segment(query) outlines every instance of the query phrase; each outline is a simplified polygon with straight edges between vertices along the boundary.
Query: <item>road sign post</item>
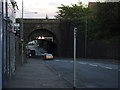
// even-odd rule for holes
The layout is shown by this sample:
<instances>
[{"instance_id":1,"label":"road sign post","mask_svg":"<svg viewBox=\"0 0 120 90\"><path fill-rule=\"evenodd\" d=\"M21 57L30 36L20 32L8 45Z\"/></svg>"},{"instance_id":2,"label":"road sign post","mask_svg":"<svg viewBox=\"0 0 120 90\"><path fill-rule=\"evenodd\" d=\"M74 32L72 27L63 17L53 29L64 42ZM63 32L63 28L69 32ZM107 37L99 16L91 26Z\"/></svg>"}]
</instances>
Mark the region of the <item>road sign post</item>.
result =
<instances>
[{"instance_id":1,"label":"road sign post","mask_svg":"<svg viewBox=\"0 0 120 90\"><path fill-rule=\"evenodd\" d=\"M74 27L74 55L73 68L73 89L75 90L76 86L76 37L77 29L78 28Z\"/></svg>"}]
</instances>

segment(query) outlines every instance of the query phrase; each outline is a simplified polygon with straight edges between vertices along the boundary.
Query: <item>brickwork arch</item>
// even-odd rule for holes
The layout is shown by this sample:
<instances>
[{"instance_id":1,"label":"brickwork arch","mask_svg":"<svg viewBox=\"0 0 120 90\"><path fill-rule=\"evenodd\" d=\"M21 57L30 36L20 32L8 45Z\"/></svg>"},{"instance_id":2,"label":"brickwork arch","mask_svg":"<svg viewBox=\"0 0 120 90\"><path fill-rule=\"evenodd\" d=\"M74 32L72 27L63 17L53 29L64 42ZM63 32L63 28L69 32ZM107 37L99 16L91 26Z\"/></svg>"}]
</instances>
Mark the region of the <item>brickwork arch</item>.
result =
<instances>
[{"instance_id":1,"label":"brickwork arch","mask_svg":"<svg viewBox=\"0 0 120 90\"><path fill-rule=\"evenodd\" d=\"M52 36L53 34L54 40L55 41L52 43L49 42L49 44L53 44L54 42L55 47L57 47L57 51L55 52L57 52L57 56L61 56L66 55L62 53L65 53L65 47L64 47L69 40L67 41L66 41L68 37L67 38L66 32L68 35L67 30L69 30L68 25L70 25L65 22L66 21L55 19L23 19L23 30L24 36L23 34L24 39L24 43L25 41L26 43L35 38L35 34L33 35L34 37L32 37L32 34L37 31L41 31L41 30L49 32L50 35L50 32ZM17 23L21 23L21 19L17 19L17 21L16 19ZM36 35L37 37L37 32Z\"/></svg>"}]
</instances>

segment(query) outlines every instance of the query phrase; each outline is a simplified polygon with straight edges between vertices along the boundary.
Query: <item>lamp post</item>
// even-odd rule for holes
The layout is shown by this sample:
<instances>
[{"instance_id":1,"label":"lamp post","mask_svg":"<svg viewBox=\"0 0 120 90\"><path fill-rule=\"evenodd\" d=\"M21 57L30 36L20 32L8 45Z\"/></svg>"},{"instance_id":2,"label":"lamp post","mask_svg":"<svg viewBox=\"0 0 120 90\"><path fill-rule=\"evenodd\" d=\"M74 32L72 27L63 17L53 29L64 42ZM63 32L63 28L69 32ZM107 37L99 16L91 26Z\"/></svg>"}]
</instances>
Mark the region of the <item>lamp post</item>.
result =
<instances>
[{"instance_id":1,"label":"lamp post","mask_svg":"<svg viewBox=\"0 0 120 90\"><path fill-rule=\"evenodd\" d=\"M22 65L24 62L24 30L23 27L24 29L23 21L24 23L23 17L24 19L24 14L28 14L29 13L24 13L24 4L23 0L22 1L22 12L21 25L21 46L22 58ZM39 12L34 12L36 14Z\"/></svg>"},{"instance_id":2,"label":"lamp post","mask_svg":"<svg viewBox=\"0 0 120 90\"><path fill-rule=\"evenodd\" d=\"M24 45L23 32L23 0L22 1L22 13L21 26L21 45L22 55L21 53L22 57L22 65L24 61Z\"/></svg>"},{"instance_id":3,"label":"lamp post","mask_svg":"<svg viewBox=\"0 0 120 90\"><path fill-rule=\"evenodd\" d=\"M87 31L88 27L87 23L88 25L87 14L86 16L86 20L85 24L86 22L85 27L85 58L87 58L87 36L88 38L87 34L88 36L88 29Z\"/></svg>"},{"instance_id":4,"label":"lamp post","mask_svg":"<svg viewBox=\"0 0 120 90\"><path fill-rule=\"evenodd\" d=\"M86 11L85 16L86 14L85 19L85 58L87 58L87 50L88 38L88 13ZM88 3L87 8L89 5L89 0L88 1Z\"/></svg>"}]
</instances>

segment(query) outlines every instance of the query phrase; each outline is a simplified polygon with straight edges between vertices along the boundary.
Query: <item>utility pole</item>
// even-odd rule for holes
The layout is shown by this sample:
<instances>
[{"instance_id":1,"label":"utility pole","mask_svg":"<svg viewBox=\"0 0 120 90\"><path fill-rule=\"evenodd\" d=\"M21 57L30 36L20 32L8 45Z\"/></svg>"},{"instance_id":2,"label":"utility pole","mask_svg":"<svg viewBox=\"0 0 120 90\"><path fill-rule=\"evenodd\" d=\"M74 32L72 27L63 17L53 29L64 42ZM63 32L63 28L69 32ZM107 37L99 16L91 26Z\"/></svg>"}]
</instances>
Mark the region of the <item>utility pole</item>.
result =
<instances>
[{"instance_id":1,"label":"utility pole","mask_svg":"<svg viewBox=\"0 0 120 90\"><path fill-rule=\"evenodd\" d=\"M87 44L88 38L88 13L86 11L85 16L86 14L85 19L85 58L87 58L87 46L88 42ZM89 5L90 0L88 0L88 4L87 8Z\"/></svg>"},{"instance_id":2,"label":"utility pole","mask_svg":"<svg viewBox=\"0 0 120 90\"><path fill-rule=\"evenodd\" d=\"M87 28L88 30L88 26L87 23L88 25L87 16L86 14L86 19L85 32L85 58L87 58L87 39L88 35L87 37L88 32Z\"/></svg>"},{"instance_id":3,"label":"utility pole","mask_svg":"<svg viewBox=\"0 0 120 90\"><path fill-rule=\"evenodd\" d=\"M75 90L76 86L76 37L77 29L78 28L74 27L74 56L73 69L73 89Z\"/></svg>"}]
</instances>

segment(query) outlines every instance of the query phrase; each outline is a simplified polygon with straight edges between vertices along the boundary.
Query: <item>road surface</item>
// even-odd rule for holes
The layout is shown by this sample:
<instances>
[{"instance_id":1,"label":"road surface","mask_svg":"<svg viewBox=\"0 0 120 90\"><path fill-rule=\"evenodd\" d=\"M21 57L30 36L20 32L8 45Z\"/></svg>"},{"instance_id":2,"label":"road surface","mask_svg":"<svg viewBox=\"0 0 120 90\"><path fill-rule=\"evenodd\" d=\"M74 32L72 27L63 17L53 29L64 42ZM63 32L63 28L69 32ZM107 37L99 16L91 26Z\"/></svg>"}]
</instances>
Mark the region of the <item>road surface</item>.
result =
<instances>
[{"instance_id":1,"label":"road surface","mask_svg":"<svg viewBox=\"0 0 120 90\"><path fill-rule=\"evenodd\" d=\"M118 63L114 63L116 62L110 60L90 59L78 59L76 63L77 63L76 69L77 73L76 74L76 81L77 85L75 85L79 88L118 88L120 81L119 82L120 69L118 67ZM56 59L52 60L47 60L45 61L46 63L49 67L51 69L58 75L70 84L71 87L73 87L73 60L71 59ZM39 55L39 51L37 47L36 50L38 53Z\"/></svg>"},{"instance_id":2,"label":"road surface","mask_svg":"<svg viewBox=\"0 0 120 90\"><path fill-rule=\"evenodd\" d=\"M84 59L85 60L79 59L81 60L77 60L77 68L76 79L77 87L80 88L118 88L118 81L119 83L118 78L119 76L118 75L120 74L120 70L118 69L118 65L117 63L113 63L101 61L97 62L98 61L90 60L92 61L88 60ZM54 72L60 76L70 84L71 84L72 87L73 83L73 60L65 59L57 59L50 61L51 60L47 60L45 61Z\"/></svg>"}]
</instances>

